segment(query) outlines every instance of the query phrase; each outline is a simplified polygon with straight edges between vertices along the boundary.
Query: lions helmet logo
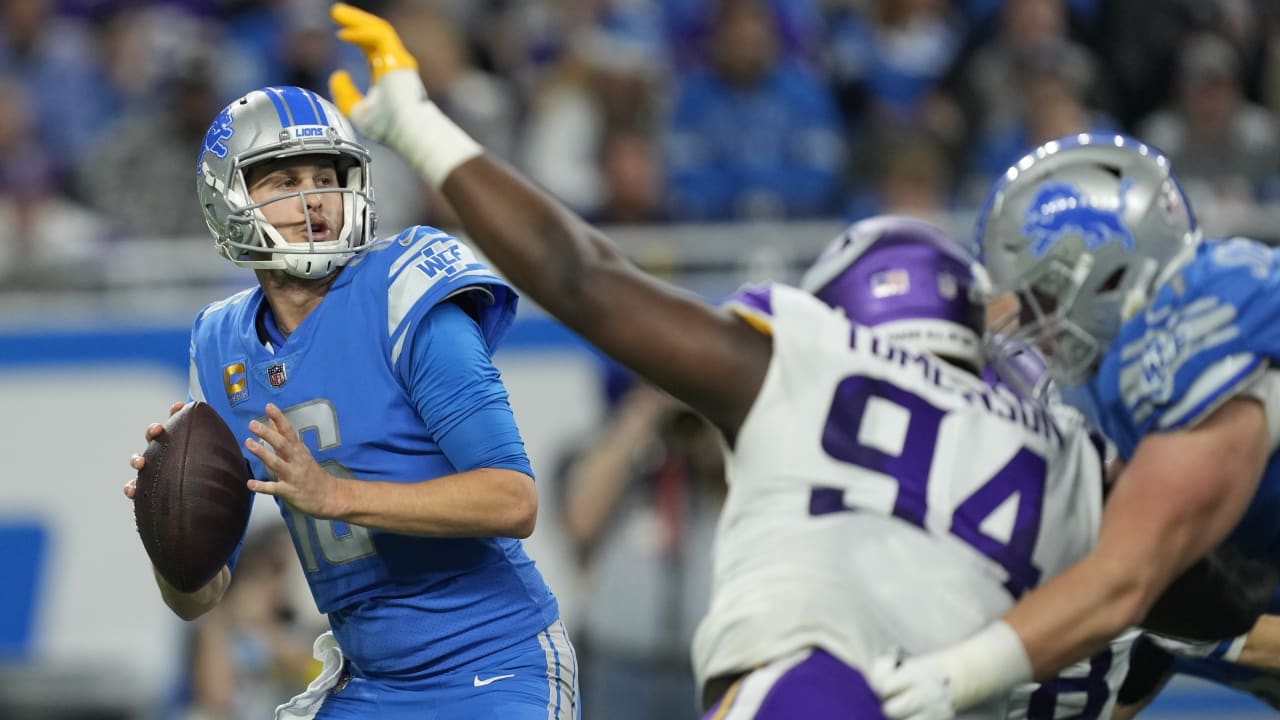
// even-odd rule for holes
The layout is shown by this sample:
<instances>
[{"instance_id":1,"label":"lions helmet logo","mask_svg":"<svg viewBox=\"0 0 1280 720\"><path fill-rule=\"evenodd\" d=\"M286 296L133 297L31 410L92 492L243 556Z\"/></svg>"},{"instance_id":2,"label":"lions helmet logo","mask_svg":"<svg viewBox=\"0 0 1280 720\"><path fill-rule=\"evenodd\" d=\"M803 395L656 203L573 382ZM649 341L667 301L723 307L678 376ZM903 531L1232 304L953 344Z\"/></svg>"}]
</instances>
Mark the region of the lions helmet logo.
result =
<instances>
[{"instance_id":1,"label":"lions helmet logo","mask_svg":"<svg viewBox=\"0 0 1280 720\"><path fill-rule=\"evenodd\" d=\"M1133 184L1133 179L1123 179L1120 184L1116 206L1111 208L1097 206L1073 185L1061 182L1045 183L1031 200L1021 232L1032 241L1031 251L1034 256L1043 257L1054 244L1067 234L1074 232L1080 234L1087 249L1094 250L1117 239L1127 251L1135 250L1134 236L1121 220L1125 210L1126 194Z\"/></svg>"},{"instance_id":2,"label":"lions helmet logo","mask_svg":"<svg viewBox=\"0 0 1280 720\"><path fill-rule=\"evenodd\" d=\"M202 172L203 160L206 153L211 153L219 159L225 159L229 151L225 141L231 138L234 133L233 120L229 108L222 111L214 120L207 132L203 142L197 169L198 174Z\"/></svg>"}]
</instances>

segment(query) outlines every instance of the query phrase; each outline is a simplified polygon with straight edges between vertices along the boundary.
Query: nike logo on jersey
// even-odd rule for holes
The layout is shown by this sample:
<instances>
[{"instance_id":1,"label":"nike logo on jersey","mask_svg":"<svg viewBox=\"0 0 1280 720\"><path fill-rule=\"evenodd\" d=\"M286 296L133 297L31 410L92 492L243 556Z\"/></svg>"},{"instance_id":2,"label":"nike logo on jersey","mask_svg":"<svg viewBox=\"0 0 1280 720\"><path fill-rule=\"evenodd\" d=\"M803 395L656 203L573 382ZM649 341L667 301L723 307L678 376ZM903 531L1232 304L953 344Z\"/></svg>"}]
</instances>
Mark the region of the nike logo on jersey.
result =
<instances>
[{"instance_id":1,"label":"nike logo on jersey","mask_svg":"<svg viewBox=\"0 0 1280 720\"><path fill-rule=\"evenodd\" d=\"M483 679L481 679L478 675L473 677L473 683L474 687L483 687L491 684L497 681L514 677L514 674L505 674Z\"/></svg>"}]
</instances>

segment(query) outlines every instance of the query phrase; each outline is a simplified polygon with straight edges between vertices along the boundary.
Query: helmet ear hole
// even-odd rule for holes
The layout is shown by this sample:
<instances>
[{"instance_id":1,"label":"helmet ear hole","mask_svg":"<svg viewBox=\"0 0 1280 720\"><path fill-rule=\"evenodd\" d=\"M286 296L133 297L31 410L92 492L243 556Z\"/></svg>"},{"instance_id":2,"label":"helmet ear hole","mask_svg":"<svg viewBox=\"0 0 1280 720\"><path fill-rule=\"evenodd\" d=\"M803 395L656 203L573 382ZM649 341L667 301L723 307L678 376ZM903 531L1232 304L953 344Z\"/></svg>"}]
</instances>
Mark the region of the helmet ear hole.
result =
<instances>
[{"instance_id":1,"label":"helmet ear hole","mask_svg":"<svg viewBox=\"0 0 1280 720\"><path fill-rule=\"evenodd\" d=\"M335 172L339 182L342 187L349 187L352 183L351 170L359 168L359 164L356 160L346 157L339 157L335 162Z\"/></svg>"},{"instance_id":2,"label":"helmet ear hole","mask_svg":"<svg viewBox=\"0 0 1280 720\"><path fill-rule=\"evenodd\" d=\"M1126 274L1127 266L1122 266L1114 271L1098 288L1097 293L1107 293L1117 290L1120 286Z\"/></svg>"}]
</instances>

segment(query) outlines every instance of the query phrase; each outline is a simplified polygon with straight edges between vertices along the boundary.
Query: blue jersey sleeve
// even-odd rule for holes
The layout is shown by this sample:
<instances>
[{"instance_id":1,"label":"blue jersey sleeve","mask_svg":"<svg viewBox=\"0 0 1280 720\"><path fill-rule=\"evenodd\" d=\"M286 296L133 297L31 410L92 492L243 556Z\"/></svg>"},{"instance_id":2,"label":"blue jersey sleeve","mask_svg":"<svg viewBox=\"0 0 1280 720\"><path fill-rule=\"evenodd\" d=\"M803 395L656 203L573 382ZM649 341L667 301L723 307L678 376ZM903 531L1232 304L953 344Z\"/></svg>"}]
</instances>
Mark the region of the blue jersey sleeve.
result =
<instances>
[{"instance_id":1,"label":"blue jersey sleeve","mask_svg":"<svg viewBox=\"0 0 1280 720\"><path fill-rule=\"evenodd\" d=\"M460 307L452 302L444 302L432 308L416 328L407 362L400 364L399 373L429 431L453 466L460 471L481 468L505 468L532 475L532 470L510 406L507 393L478 324Z\"/></svg>"},{"instance_id":2,"label":"blue jersey sleeve","mask_svg":"<svg viewBox=\"0 0 1280 720\"><path fill-rule=\"evenodd\" d=\"M480 328L482 337L490 350L495 349L514 318L517 302L516 293L478 259L470 248L456 238L433 228L422 226L405 230L389 246L398 250L367 254L381 260L387 271L386 309L388 334L392 344L391 361L398 371L408 342L419 335L417 326L434 307L448 300L467 304ZM366 272L365 276L380 274Z\"/></svg>"}]
</instances>

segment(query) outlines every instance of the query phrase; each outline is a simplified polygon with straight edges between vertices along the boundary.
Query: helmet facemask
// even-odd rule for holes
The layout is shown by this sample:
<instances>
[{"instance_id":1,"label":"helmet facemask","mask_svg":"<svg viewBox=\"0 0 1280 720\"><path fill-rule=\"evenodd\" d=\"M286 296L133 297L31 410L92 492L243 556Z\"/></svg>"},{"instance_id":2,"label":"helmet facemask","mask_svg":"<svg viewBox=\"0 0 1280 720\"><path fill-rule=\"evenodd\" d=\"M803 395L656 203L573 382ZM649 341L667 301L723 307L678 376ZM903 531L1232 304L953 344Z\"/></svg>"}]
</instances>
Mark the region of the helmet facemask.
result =
<instances>
[{"instance_id":1,"label":"helmet facemask","mask_svg":"<svg viewBox=\"0 0 1280 720\"><path fill-rule=\"evenodd\" d=\"M340 187L316 188L282 193L251 203L245 175L251 168L236 165L226 198L231 211L226 217L228 233L215 242L221 252L242 267L282 270L292 276L309 279L325 277L358 253L368 241L361 244L353 243L353 229L367 221L372 200L367 193L354 189L360 187L360 178L367 170L358 163L349 163L344 173L341 167L337 168L343 180ZM311 232L316 223L307 199L332 194L342 195L341 227L334 239L317 241ZM307 243L289 242L267 219L262 210L277 203L299 203L303 209ZM363 222L356 219L359 214L365 214Z\"/></svg>"},{"instance_id":2,"label":"helmet facemask","mask_svg":"<svg viewBox=\"0 0 1280 720\"><path fill-rule=\"evenodd\" d=\"M1013 290L1017 300L1016 309L993 321L988 329L988 340L994 344L993 360L1002 357L1014 357L1033 348L1040 353L1054 379L1064 384L1076 384L1086 379L1096 366L1102 347L1094 335L1074 319L1073 312L1078 309L1076 301L1092 266L1092 256L1086 254L1079 257L1074 268L1056 258L1038 267L1036 275L1028 277ZM1025 392L1032 388L1018 387Z\"/></svg>"}]
</instances>

